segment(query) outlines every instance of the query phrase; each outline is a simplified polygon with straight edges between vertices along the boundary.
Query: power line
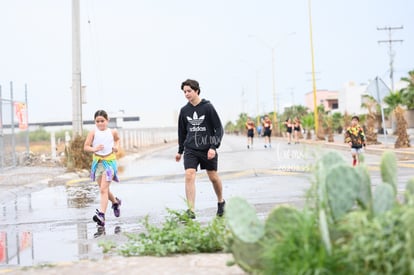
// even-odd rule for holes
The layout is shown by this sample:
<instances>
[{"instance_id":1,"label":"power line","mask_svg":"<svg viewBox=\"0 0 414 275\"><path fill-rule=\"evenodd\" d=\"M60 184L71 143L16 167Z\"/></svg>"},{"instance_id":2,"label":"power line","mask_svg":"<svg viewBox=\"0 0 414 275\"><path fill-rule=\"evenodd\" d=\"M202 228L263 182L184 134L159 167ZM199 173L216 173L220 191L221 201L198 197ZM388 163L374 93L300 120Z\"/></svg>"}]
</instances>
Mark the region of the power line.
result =
<instances>
[{"instance_id":1,"label":"power line","mask_svg":"<svg viewBox=\"0 0 414 275\"><path fill-rule=\"evenodd\" d=\"M403 29L403 26L398 27L394 27L386 26L387 27L377 28L378 31L384 31L382 30L388 31L388 39L386 40L378 40L378 44L384 43L388 43L389 48L389 52L390 64L389 62L390 68L390 69L391 90L394 91L394 81L393 77L394 71L393 64L394 62L395 52L393 51L392 44L398 42L402 43L403 41L404 40L396 39L392 39L392 31L394 30L398 30Z\"/></svg>"}]
</instances>

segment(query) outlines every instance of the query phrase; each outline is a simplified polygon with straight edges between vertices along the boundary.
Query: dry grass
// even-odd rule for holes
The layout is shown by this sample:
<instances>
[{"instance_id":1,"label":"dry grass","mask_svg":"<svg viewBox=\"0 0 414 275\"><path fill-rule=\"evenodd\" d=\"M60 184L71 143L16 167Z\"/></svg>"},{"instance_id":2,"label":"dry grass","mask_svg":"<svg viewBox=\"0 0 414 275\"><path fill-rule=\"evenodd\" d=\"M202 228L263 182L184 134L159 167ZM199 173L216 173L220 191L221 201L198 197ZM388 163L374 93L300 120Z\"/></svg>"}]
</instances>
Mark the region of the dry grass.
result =
<instances>
[{"instance_id":1,"label":"dry grass","mask_svg":"<svg viewBox=\"0 0 414 275\"><path fill-rule=\"evenodd\" d=\"M35 154L51 154L51 143L46 141L41 141L37 142L30 142L29 147L30 151ZM63 143L59 143L61 144L58 144L56 149L57 155L59 155L65 151L65 144ZM25 152L26 150L26 146L24 145L17 145L16 147L16 151L19 152Z\"/></svg>"},{"instance_id":2,"label":"dry grass","mask_svg":"<svg viewBox=\"0 0 414 275\"><path fill-rule=\"evenodd\" d=\"M64 166L70 170L89 169L92 161L92 154L84 151L83 149L85 137L78 137L71 141L71 142L67 149L64 142L62 142L56 145L56 156L61 157L61 162ZM51 143L47 141L41 141L37 142L30 142L29 147L30 152L37 156L43 155L50 156L51 154ZM23 143L16 146L16 152L21 153L26 152L26 147ZM124 150L120 149L116 155L118 160L126 155L126 153Z\"/></svg>"}]
</instances>

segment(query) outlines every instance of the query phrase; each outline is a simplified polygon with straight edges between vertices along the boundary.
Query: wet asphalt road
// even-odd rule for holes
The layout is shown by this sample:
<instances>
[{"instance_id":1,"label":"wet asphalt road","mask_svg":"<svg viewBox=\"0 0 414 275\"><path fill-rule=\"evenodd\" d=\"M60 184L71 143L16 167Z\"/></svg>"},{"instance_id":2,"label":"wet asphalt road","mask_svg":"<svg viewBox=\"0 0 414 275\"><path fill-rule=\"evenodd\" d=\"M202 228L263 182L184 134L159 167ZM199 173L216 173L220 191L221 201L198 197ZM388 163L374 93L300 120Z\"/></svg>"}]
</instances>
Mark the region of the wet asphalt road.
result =
<instances>
[{"instance_id":1,"label":"wet asphalt road","mask_svg":"<svg viewBox=\"0 0 414 275\"><path fill-rule=\"evenodd\" d=\"M128 156L120 160L121 172L121 182L111 184L111 191L122 200L121 217L115 218L109 205L106 216L107 222L104 232L99 231L92 219L95 210L99 205L99 191L96 185L87 178L71 180L30 193L24 192L14 200L0 203L0 265L18 265L25 266L88 259L100 259L104 256L98 244L101 240L110 240L119 244L127 240L122 232L139 232L143 230L140 220L148 214L151 222L158 224L162 222L169 208L175 210L186 209L184 198L183 164L175 162L176 146L161 149L144 156ZM274 141L271 149L263 147L263 140L256 138L254 149L247 149L244 137L226 136L219 151L219 170L223 183L224 198L240 196L245 198L256 207L259 216L264 218L271 208L280 203L301 204L306 190L310 185L311 174L307 171L309 167L322 152L328 149L313 145L298 144L287 145L285 141L280 139ZM198 221L209 222L215 215L217 202L211 185L203 171L199 171L197 177L196 212ZM366 161L369 166L374 185L380 181L379 168L380 156L366 154ZM412 174L412 161L398 163L401 169L399 173L400 189ZM340 151L345 157L350 159L349 151Z\"/></svg>"}]
</instances>

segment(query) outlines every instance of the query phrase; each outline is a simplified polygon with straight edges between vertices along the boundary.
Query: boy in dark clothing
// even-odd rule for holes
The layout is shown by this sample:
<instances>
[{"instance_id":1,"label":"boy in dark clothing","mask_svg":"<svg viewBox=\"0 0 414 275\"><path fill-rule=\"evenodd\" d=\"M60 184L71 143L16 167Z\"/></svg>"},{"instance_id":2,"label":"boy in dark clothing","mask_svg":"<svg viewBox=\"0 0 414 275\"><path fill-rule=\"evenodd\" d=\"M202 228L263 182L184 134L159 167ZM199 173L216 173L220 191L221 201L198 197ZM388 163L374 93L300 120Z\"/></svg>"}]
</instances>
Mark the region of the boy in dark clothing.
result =
<instances>
[{"instance_id":1,"label":"boy in dark clothing","mask_svg":"<svg viewBox=\"0 0 414 275\"><path fill-rule=\"evenodd\" d=\"M365 136L364 132L362 128L359 124L359 117L357 116L353 116L352 118L351 125L352 126L348 127L345 133L345 142L348 143L351 148L351 152L353 160L353 166L356 166L357 163L359 163L359 155L363 153L363 146L365 147L366 143L365 142Z\"/></svg>"},{"instance_id":2,"label":"boy in dark clothing","mask_svg":"<svg viewBox=\"0 0 414 275\"><path fill-rule=\"evenodd\" d=\"M194 208L195 206L195 182L196 172L199 164L201 169L205 169L209 178L213 185L218 201L218 205L217 216L222 216L224 213L224 208L225 202L222 195L222 183L220 178L217 173L218 157L216 150L219 148L223 134L223 128L219 117L213 105L207 100L199 98L200 90L199 83L194 80L188 79L180 84L188 103L181 108L178 121L178 143L179 147L176 156L176 162L180 161L182 154L184 154L185 184L186 197L189 208L187 212L190 218L195 218Z\"/></svg>"}]
</instances>

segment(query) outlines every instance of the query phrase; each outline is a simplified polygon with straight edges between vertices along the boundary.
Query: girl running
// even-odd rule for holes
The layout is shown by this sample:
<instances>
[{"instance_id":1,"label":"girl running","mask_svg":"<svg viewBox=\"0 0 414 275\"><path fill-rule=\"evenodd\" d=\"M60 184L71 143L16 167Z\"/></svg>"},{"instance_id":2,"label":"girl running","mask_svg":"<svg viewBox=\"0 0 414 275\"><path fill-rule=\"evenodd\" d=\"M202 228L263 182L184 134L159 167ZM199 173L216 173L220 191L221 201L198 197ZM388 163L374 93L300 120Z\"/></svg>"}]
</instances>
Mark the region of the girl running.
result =
<instances>
[{"instance_id":1,"label":"girl running","mask_svg":"<svg viewBox=\"0 0 414 275\"><path fill-rule=\"evenodd\" d=\"M96 180L100 189L100 210L96 209L96 214L92 217L98 226L105 226L105 214L109 199L112 203L112 208L116 217L120 217L120 210L121 200L113 195L109 187L112 180L119 182L117 175L117 163L115 153L118 151L120 139L117 130L108 128L108 114L103 110L99 110L95 112L94 118L96 126L95 129L89 132L84 144L84 151L93 153L93 159L91 167L91 178L94 182Z\"/></svg>"}]
</instances>

